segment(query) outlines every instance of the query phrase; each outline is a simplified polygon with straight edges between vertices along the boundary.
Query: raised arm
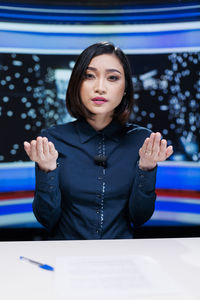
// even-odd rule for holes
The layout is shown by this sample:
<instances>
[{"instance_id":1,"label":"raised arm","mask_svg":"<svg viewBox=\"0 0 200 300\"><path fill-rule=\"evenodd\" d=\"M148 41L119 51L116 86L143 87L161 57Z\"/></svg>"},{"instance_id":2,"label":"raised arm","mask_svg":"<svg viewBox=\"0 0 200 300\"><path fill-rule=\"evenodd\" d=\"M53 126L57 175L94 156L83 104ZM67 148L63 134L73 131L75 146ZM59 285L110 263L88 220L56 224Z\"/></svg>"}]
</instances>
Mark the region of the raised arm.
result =
<instances>
[{"instance_id":1,"label":"raised arm","mask_svg":"<svg viewBox=\"0 0 200 300\"><path fill-rule=\"evenodd\" d=\"M161 134L157 132L158 133L151 133L150 137L146 138L142 146L139 150L139 161L136 167L136 173L134 185L133 185L129 202L129 210L131 219L134 225L137 226L142 224L149 220L153 213L155 208L156 193L155 192L156 181L157 163L166 160L173 152L172 146L167 146L167 142L165 139L161 139Z\"/></svg>"},{"instance_id":2,"label":"raised arm","mask_svg":"<svg viewBox=\"0 0 200 300\"><path fill-rule=\"evenodd\" d=\"M58 157L58 153L53 143L49 141L47 137L37 137L37 139L30 142L24 142L24 148L27 154L32 161L36 162L36 179L35 194L33 204L33 211L38 221L49 230L53 228L57 222L60 216L61 212L61 198L59 186L57 162Z\"/></svg>"}]
</instances>

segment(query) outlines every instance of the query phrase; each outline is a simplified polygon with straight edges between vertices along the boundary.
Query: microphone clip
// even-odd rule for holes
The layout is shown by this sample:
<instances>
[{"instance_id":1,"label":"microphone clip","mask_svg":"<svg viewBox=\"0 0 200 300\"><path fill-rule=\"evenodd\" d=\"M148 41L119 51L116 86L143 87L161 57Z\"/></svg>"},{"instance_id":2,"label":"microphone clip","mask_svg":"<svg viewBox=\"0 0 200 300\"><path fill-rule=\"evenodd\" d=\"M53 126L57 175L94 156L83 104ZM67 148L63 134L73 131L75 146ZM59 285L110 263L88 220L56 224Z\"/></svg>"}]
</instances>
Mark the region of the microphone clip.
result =
<instances>
[{"instance_id":1,"label":"microphone clip","mask_svg":"<svg viewBox=\"0 0 200 300\"><path fill-rule=\"evenodd\" d=\"M96 165L101 166L105 168L107 167L107 157L105 156L96 155L94 158L94 161Z\"/></svg>"}]
</instances>

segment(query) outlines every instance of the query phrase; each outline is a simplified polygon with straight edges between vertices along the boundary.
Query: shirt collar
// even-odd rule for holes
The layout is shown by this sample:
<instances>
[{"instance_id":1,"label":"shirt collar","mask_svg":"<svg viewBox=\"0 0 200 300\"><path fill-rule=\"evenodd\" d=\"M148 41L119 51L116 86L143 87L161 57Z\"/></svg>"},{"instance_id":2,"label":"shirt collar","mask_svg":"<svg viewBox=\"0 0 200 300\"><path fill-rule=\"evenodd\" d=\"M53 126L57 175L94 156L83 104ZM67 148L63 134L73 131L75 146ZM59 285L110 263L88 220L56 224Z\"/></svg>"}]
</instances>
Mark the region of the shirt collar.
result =
<instances>
[{"instance_id":1,"label":"shirt collar","mask_svg":"<svg viewBox=\"0 0 200 300\"><path fill-rule=\"evenodd\" d=\"M103 134L109 138L117 142L118 142L123 131L123 128L118 121L114 120L111 121L104 129L100 131L96 131L85 119L78 119L77 122L77 128L81 143L84 143L91 139L95 136L99 134Z\"/></svg>"}]
</instances>

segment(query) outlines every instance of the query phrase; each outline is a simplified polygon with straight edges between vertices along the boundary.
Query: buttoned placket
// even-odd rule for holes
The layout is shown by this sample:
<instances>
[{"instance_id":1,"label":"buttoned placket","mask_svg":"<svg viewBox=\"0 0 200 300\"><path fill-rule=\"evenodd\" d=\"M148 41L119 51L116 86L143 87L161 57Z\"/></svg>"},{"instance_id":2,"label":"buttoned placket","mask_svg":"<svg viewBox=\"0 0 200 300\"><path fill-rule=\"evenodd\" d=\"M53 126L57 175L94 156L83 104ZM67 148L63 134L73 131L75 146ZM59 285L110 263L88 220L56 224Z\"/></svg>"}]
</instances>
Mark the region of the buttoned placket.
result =
<instances>
[{"instance_id":1,"label":"buttoned placket","mask_svg":"<svg viewBox=\"0 0 200 300\"><path fill-rule=\"evenodd\" d=\"M104 206L105 190L106 186L105 179L106 171L105 166L103 166L99 165L98 167L97 165L98 170L97 183L97 195L96 193L97 203L96 211L97 217L97 223L96 232L97 238L101 238L102 234L103 234L104 214ZM98 135L97 148L97 155L103 157L101 156L106 156L106 152L105 137L103 133L99 133Z\"/></svg>"}]
</instances>

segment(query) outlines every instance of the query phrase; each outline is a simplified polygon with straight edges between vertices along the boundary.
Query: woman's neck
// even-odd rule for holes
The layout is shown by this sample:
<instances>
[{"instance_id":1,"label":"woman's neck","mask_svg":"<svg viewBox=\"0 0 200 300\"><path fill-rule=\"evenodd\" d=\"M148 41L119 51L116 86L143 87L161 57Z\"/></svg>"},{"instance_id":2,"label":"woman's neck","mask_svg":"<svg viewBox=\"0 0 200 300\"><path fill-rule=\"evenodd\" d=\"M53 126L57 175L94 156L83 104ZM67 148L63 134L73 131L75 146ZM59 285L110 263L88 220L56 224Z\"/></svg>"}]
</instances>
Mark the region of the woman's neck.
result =
<instances>
[{"instance_id":1,"label":"woman's neck","mask_svg":"<svg viewBox=\"0 0 200 300\"><path fill-rule=\"evenodd\" d=\"M112 117L98 116L97 115L93 117L95 118L93 119L87 119L87 122L97 131L99 131L103 129L112 121Z\"/></svg>"}]
</instances>

